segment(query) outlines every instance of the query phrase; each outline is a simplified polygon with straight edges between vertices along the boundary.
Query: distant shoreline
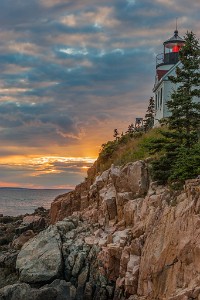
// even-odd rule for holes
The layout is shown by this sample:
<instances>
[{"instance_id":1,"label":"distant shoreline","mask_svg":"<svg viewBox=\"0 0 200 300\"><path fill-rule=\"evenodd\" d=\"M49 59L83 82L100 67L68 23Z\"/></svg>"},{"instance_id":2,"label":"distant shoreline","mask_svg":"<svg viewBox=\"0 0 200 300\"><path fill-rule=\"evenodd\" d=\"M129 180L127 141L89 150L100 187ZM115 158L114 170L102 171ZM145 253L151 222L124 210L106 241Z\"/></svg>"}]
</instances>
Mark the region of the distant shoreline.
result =
<instances>
[{"instance_id":1,"label":"distant shoreline","mask_svg":"<svg viewBox=\"0 0 200 300\"><path fill-rule=\"evenodd\" d=\"M0 191L2 188L3 190L7 189L11 189L15 190L13 189L22 190L56 190L60 191L58 190L64 190L71 191L74 189L56 188L31 188L15 187L0 187Z\"/></svg>"}]
</instances>

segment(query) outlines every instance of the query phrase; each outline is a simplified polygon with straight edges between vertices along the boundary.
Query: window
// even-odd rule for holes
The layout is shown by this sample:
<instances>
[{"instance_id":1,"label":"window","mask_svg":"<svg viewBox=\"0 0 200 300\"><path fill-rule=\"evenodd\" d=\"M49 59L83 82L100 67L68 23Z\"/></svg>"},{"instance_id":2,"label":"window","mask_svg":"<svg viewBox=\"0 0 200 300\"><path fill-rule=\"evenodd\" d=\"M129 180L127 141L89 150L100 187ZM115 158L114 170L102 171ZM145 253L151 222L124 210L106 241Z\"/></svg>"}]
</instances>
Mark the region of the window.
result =
<instances>
[{"instance_id":1,"label":"window","mask_svg":"<svg viewBox=\"0 0 200 300\"><path fill-rule=\"evenodd\" d=\"M157 111L157 92L156 94L156 99L155 104L155 108Z\"/></svg>"},{"instance_id":2,"label":"window","mask_svg":"<svg viewBox=\"0 0 200 300\"><path fill-rule=\"evenodd\" d=\"M162 102L163 94L163 89L161 87L160 96L160 108L162 106Z\"/></svg>"}]
</instances>

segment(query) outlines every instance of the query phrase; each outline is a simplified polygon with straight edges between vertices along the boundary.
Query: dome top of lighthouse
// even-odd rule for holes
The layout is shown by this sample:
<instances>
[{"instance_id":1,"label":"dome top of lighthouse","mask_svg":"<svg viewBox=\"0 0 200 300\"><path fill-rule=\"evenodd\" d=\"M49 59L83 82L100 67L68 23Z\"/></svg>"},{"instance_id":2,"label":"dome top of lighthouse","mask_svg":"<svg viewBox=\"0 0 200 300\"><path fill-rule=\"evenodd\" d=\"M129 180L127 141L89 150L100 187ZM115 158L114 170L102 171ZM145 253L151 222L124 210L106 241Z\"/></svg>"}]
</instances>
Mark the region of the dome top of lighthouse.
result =
<instances>
[{"instance_id":1,"label":"dome top of lighthouse","mask_svg":"<svg viewBox=\"0 0 200 300\"><path fill-rule=\"evenodd\" d=\"M178 30L176 29L174 32L174 36L164 42L163 45L167 48L172 48L175 44L178 45L182 46L185 42L185 40L181 38L178 34Z\"/></svg>"}]
</instances>

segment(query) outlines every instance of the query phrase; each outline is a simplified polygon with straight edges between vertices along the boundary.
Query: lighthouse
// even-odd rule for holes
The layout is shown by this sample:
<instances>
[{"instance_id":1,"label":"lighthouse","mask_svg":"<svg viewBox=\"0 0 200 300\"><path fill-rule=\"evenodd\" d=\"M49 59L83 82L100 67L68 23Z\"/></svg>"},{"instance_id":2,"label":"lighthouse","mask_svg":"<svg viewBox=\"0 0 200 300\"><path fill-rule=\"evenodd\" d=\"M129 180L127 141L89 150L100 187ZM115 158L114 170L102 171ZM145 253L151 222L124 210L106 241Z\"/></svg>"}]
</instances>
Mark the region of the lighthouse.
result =
<instances>
[{"instance_id":1,"label":"lighthouse","mask_svg":"<svg viewBox=\"0 0 200 300\"><path fill-rule=\"evenodd\" d=\"M176 87L168 78L168 76L175 75L176 68L179 63L179 51L184 46L185 40L178 35L178 31L176 27L174 35L163 43L163 53L156 55L156 71L155 82L154 86L153 91L155 95L155 110L154 125L156 126L161 119L169 116L169 114L166 103L170 98L173 89L176 89Z\"/></svg>"}]
</instances>

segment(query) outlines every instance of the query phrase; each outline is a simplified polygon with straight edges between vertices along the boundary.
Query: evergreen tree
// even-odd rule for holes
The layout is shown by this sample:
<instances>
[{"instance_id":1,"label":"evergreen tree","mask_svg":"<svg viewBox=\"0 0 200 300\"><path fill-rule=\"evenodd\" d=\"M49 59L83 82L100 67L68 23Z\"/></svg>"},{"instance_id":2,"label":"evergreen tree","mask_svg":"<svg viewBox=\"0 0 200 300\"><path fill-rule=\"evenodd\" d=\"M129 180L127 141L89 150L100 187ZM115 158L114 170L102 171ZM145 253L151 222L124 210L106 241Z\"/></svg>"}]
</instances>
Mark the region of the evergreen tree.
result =
<instances>
[{"instance_id":1,"label":"evergreen tree","mask_svg":"<svg viewBox=\"0 0 200 300\"><path fill-rule=\"evenodd\" d=\"M114 136L115 140L118 140L119 138L119 134L118 129L114 129L113 138Z\"/></svg>"},{"instance_id":2,"label":"evergreen tree","mask_svg":"<svg viewBox=\"0 0 200 300\"><path fill-rule=\"evenodd\" d=\"M135 133L135 128L133 123L131 123L128 127L128 131L127 129L126 134L129 134L131 138L132 136L133 138L134 131Z\"/></svg>"},{"instance_id":3,"label":"evergreen tree","mask_svg":"<svg viewBox=\"0 0 200 300\"><path fill-rule=\"evenodd\" d=\"M179 85L176 91L174 90L171 96L171 100L167 101L167 106L171 114L167 120L170 129L176 131L172 135L179 143L183 144L188 148L197 141L198 134L198 130L200 126L200 103L199 99L200 95L200 48L198 40L193 32L187 32L185 39L185 44L179 53L180 60L181 64L176 69L176 76L169 76L170 81Z\"/></svg>"},{"instance_id":4,"label":"evergreen tree","mask_svg":"<svg viewBox=\"0 0 200 300\"><path fill-rule=\"evenodd\" d=\"M154 122L155 105L155 102L153 97L152 96L149 100L149 104L145 115L144 124L144 128L145 132L152 128L153 128Z\"/></svg>"},{"instance_id":5,"label":"evergreen tree","mask_svg":"<svg viewBox=\"0 0 200 300\"><path fill-rule=\"evenodd\" d=\"M172 167L172 171L171 173L170 180L175 180L184 181L185 179L198 177L196 176L200 174L200 143L198 143L189 148L183 147L183 146L178 149L178 153L176 157L176 159Z\"/></svg>"}]
</instances>

